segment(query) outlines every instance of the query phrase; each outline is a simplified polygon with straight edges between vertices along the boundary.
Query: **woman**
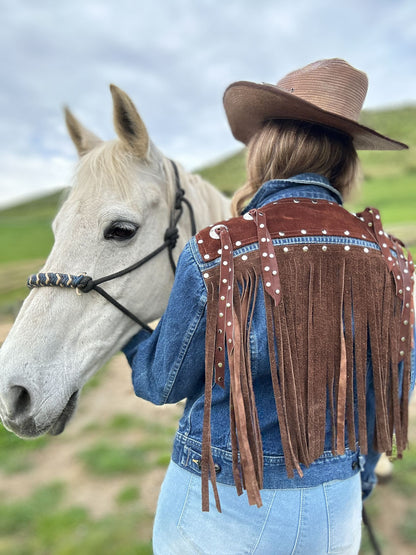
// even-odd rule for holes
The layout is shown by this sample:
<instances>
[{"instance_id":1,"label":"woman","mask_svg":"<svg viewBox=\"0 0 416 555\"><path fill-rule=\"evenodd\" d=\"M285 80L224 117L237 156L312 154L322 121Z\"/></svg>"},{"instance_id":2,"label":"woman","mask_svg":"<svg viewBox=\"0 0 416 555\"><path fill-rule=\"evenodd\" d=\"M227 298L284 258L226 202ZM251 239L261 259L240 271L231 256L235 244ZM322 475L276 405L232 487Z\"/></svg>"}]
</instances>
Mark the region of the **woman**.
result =
<instances>
[{"instance_id":1,"label":"woman","mask_svg":"<svg viewBox=\"0 0 416 555\"><path fill-rule=\"evenodd\" d=\"M374 468L381 451L392 452L394 440L400 454L406 446L407 400L414 383L414 356L411 362L412 284L413 267L398 242L384 233L376 209L353 216L342 208L342 200L356 182L358 167L356 149L399 149L407 147L357 123L367 88L367 76L340 59L322 60L285 76L276 86L243 82L234 83L225 91L224 104L233 135L248 146L247 183L233 198L235 218L203 230L190 240L181 255L169 305L153 335L141 330L124 350L133 369L135 394L158 404L188 400L174 442L172 460L163 483L155 519L153 545L155 554L194 553L357 553L360 545L362 492L367 497L375 483Z\"/></svg>"}]
</instances>

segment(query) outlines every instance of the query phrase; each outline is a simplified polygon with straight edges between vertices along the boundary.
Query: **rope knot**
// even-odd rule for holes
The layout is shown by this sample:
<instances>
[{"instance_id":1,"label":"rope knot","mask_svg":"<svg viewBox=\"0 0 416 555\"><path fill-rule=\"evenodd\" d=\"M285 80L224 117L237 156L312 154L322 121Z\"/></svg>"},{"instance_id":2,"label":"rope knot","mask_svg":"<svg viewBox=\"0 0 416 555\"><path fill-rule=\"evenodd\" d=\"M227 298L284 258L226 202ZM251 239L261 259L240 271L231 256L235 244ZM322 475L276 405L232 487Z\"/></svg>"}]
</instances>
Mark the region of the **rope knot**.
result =
<instances>
[{"instance_id":1,"label":"rope knot","mask_svg":"<svg viewBox=\"0 0 416 555\"><path fill-rule=\"evenodd\" d=\"M182 206L182 202L184 198L185 194L185 190L179 187L176 192L175 195L175 208L176 210L180 210Z\"/></svg>"},{"instance_id":2,"label":"rope knot","mask_svg":"<svg viewBox=\"0 0 416 555\"><path fill-rule=\"evenodd\" d=\"M171 247L169 248L174 248L177 242L179 235L179 233L177 227L170 227L166 229L164 237L164 241Z\"/></svg>"},{"instance_id":3,"label":"rope knot","mask_svg":"<svg viewBox=\"0 0 416 555\"><path fill-rule=\"evenodd\" d=\"M95 284L94 283L93 279L89 276L85 275L83 275L79 281L77 285L77 289L81 290L82 292L87 293L93 289Z\"/></svg>"}]
</instances>

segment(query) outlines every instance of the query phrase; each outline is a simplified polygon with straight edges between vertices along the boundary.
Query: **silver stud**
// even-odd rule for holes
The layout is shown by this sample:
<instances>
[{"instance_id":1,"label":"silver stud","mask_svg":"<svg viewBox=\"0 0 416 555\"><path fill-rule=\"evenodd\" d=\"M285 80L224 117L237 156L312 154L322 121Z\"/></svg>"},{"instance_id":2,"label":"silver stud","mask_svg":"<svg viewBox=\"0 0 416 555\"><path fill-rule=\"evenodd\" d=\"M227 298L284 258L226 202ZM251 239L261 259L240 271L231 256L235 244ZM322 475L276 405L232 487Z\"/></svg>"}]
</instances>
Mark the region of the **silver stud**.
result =
<instances>
[{"instance_id":1,"label":"silver stud","mask_svg":"<svg viewBox=\"0 0 416 555\"><path fill-rule=\"evenodd\" d=\"M369 249L366 247L362 250L364 250L364 253L369 253Z\"/></svg>"},{"instance_id":2,"label":"silver stud","mask_svg":"<svg viewBox=\"0 0 416 555\"><path fill-rule=\"evenodd\" d=\"M399 355L400 353L400 356L404 356L405 354L405 352L404 351L400 351Z\"/></svg>"},{"instance_id":3,"label":"silver stud","mask_svg":"<svg viewBox=\"0 0 416 555\"><path fill-rule=\"evenodd\" d=\"M229 328L232 324L232 322L230 321L229 322L228 320L227 325Z\"/></svg>"},{"instance_id":4,"label":"silver stud","mask_svg":"<svg viewBox=\"0 0 416 555\"><path fill-rule=\"evenodd\" d=\"M223 330L222 329L218 329L218 333L221 334L223 333Z\"/></svg>"},{"instance_id":5,"label":"silver stud","mask_svg":"<svg viewBox=\"0 0 416 555\"><path fill-rule=\"evenodd\" d=\"M265 283L266 287L270 287L271 286L271 282L266 282L266 285Z\"/></svg>"},{"instance_id":6,"label":"silver stud","mask_svg":"<svg viewBox=\"0 0 416 555\"><path fill-rule=\"evenodd\" d=\"M198 242L198 244L203 244L203 240L201 239L199 239Z\"/></svg>"},{"instance_id":7,"label":"silver stud","mask_svg":"<svg viewBox=\"0 0 416 555\"><path fill-rule=\"evenodd\" d=\"M322 250L325 251L327 251L327 246L323 245L325 246L322 246Z\"/></svg>"},{"instance_id":8,"label":"silver stud","mask_svg":"<svg viewBox=\"0 0 416 555\"><path fill-rule=\"evenodd\" d=\"M392 261L392 257L390 255L388 258L388 261Z\"/></svg>"},{"instance_id":9,"label":"silver stud","mask_svg":"<svg viewBox=\"0 0 416 555\"><path fill-rule=\"evenodd\" d=\"M209 276L209 274L208 273L204 273L203 276L204 278L208 278Z\"/></svg>"},{"instance_id":10,"label":"silver stud","mask_svg":"<svg viewBox=\"0 0 416 555\"><path fill-rule=\"evenodd\" d=\"M304 252L307 252L308 251L308 247L306 246L304 246L303 249Z\"/></svg>"},{"instance_id":11,"label":"silver stud","mask_svg":"<svg viewBox=\"0 0 416 555\"><path fill-rule=\"evenodd\" d=\"M365 221L364 217L360 217L359 219L364 222Z\"/></svg>"},{"instance_id":12,"label":"silver stud","mask_svg":"<svg viewBox=\"0 0 416 555\"><path fill-rule=\"evenodd\" d=\"M404 320L403 324L406 325L408 325L409 321L408 323L408 320Z\"/></svg>"},{"instance_id":13,"label":"silver stud","mask_svg":"<svg viewBox=\"0 0 416 555\"><path fill-rule=\"evenodd\" d=\"M275 292L276 294L280 294L280 290L278 289L276 289Z\"/></svg>"},{"instance_id":14,"label":"silver stud","mask_svg":"<svg viewBox=\"0 0 416 555\"><path fill-rule=\"evenodd\" d=\"M307 235L307 231L303 229L302 228L301 233L305 235L306 233Z\"/></svg>"},{"instance_id":15,"label":"silver stud","mask_svg":"<svg viewBox=\"0 0 416 555\"><path fill-rule=\"evenodd\" d=\"M350 246L348 245L347 244L344 248L345 251L349 251L350 250Z\"/></svg>"},{"instance_id":16,"label":"silver stud","mask_svg":"<svg viewBox=\"0 0 416 555\"><path fill-rule=\"evenodd\" d=\"M301 202L300 201L295 199L292 201L297 204Z\"/></svg>"},{"instance_id":17,"label":"silver stud","mask_svg":"<svg viewBox=\"0 0 416 555\"><path fill-rule=\"evenodd\" d=\"M236 241L235 245L238 247L241 246L241 241L237 240L239 241Z\"/></svg>"},{"instance_id":18,"label":"silver stud","mask_svg":"<svg viewBox=\"0 0 416 555\"><path fill-rule=\"evenodd\" d=\"M243 261L247 260L248 256L247 258L247 255L242 255L242 259Z\"/></svg>"},{"instance_id":19,"label":"silver stud","mask_svg":"<svg viewBox=\"0 0 416 555\"><path fill-rule=\"evenodd\" d=\"M270 253L272 254L269 254L270 259L271 258L274 258L274 254Z\"/></svg>"},{"instance_id":20,"label":"silver stud","mask_svg":"<svg viewBox=\"0 0 416 555\"><path fill-rule=\"evenodd\" d=\"M398 294L400 294L404 293L403 292L402 288L401 290L400 288L398 292L400 293Z\"/></svg>"},{"instance_id":21,"label":"silver stud","mask_svg":"<svg viewBox=\"0 0 416 555\"><path fill-rule=\"evenodd\" d=\"M217 365L218 368L222 368L223 364L224 363L219 362Z\"/></svg>"},{"instance_id":22,"label":"silver stud","mask_svg":"<svg viewBox=\"0 0 416 555\"><path fill-rule=\"evenodd\" d=\"M225 284L227 283L227 279L225 278L221 281Z\"/></svg>"},{"instance_id":23,"label":"silver stud","mask_svg":"<svg viewBox=\"0 0 416 555\"><path fill-rule=\"evenodd\" d=\"M261 242L266 242L266 238L264 236L262 239L261 237Z\"/></svg>"},{"instance_id":24,"label":"silver stud","mask_svg":"<svg viewBox=\"0 0 416 555\"><path fill-rule=\"evenodd\" d=\"M377 220L380 220L380 215L377 214L375 217Z\"/></svg>"},{"instance_id":25,"label":"silver stud","mask_svg":"<svg viewBox=\"0 0 416 555\"><path fill-rule=\"evenodd\" d=\"M243 217L244 219L250 221L248 220L253 220L253 218L248 212L244 214Z\"/></svg>"},{"instance_id":26,"label":"silver stud","mask_svg":"<svg viewBox=\"0 0 416 555\"><path fill-rule=\"evenodd\" d=\"M220 316L222 318L224 315L221 311L219 314L219 318Z\"/></svg>"},{"instance_id":27,"label":"silver stud","mask_svg":"<svg viewBox=\"0 0 416 555\"><path fill-rule=\"evenodd\" d=\"M368 237L364 234L362 234L362 238L365 239Z\"/></svg>"},{"instance_id":28,"label":"silver stud","mask_svg":"<svg viewBox=\"0 0 416 555\"><path fill-rule=\"evenodd\" d=\"M319 203L315 200L312 200L312 204L317 204Z\"/></svg>"},{"instance_id":29,"label":"silver stud","mask_svg":"<svg viewBox=\"0 0 416 555\"><path fill-rule=\"evenodd\" d=\"M229 342L231 345L232 341L232 338L229 338L228 340L228 344Z\"/></svg>"},{"instance_id":30,"label":"silver stud","mask_svg":"<svg viewBox=\"0 0 416 555\"><path fill-rule=\"evenodd\" d=\"M262 255L263 257L267 257L268 255L265 251Z\"/></svg>"},{"instance_id":31,"label":"silver stud","mask_svg":"<svg viewBox=\"0 0 416 555\"><path fill-rule=\"evenodd\" d=\"M383 235L385 233L381 230L377 233L379 233L379 235Z\"/></svg>"},{"instance_id":32,"label":"silver stud","mask_svg":"<svg viewBox=\"0 0 416 555\"><path fill-rule=\"evenodd\" d=\"M265 266L264 270L267 271L271 270L270 269L270 267L269 266Z\"/></svg>"},{"instance_id":33,"label":"silver stud","mask_svg":"<svg viewBox=\"0 0 416 555\"><path fill-rule=\"evenodd\" d=\"M220 255L222 254L222 249L218 249L217 253Z\"/></svg>"},{"instance_id":34,"label":"silver stud","mask_svg":"<svg viewBox=\"0 0 416 555\"><path fill-rule=\"evenodd\" d=\"M406 291L410 292L411 291L411 287L409 286L407 286L406 289Z\"/></svg>"},{"instance_id":35,"label":"silver stud","mask_svg":"<svg viewBox=\"0 0 416 555\"><path fill-rule=\"evenodd\" d=\"M383 248L387 248L387 244L385 243L383 243L382 246Z\"/></svg>"},{"instance_id":36,"label":"silver stud","mask_svg":"<svg viewBox=\"0 0 416 555\"><path fill-rule=\"evenodd\" d=\"M226 266L228 265L228 261L223 261L223 265Z\"/></svg>"},{"instance_id":37,"label":"silver stud","mask_svg":"<svg viewBox=\"0 0 416 555\"><path fill-rule=\"evenodd\" d=\"M273 270L272 273L272 275L275 275L273 276L277 275L277 271L275 270Z\"/></svg>"},{"instance_id":38,"label":"silver stud","mask_svg":"<svg viewBox=\"0 0 416 555\"><path fill-rule=\"evenodd\" d=\"M325 235L327 234L327 230L323 229L325 230L322 230L322 234Z\"/></svg>"},{"instance_id":39,"label":"silver stud","mask_svg":"<svg viewBox=\"0 0 416 555\"><path fill-rule=\"evenodd\" d=\"M229 246L228 245L224 245L224 249L227 250L229 249Z\"/></svg>"},{"instance_id":40,"label":"silver stud","mask_svg":"<svg viewBox=\"0 0 416 555\"><path fill-rule=\"evenodd\" d=\"M288 247L284 247L283 250L286 254L289 250L289 248Z\"/></svg>"},{"instance_id":41,"label":"silver stud","mask_svg":"<svg viewBox=\"0 0 416 555\"><path fill-rule=\"evenodd\" d=\"M223 302L225 300L225 296L221 296L220 298Z\"/></svg>"},{"instance_id":42,"label":"silver stud","mask_svg":"<svg viewBox=\"0 0 416 555\"><path fill-rule=\"evenodd\" d=\"M371 227L373 226L373 223L372 222L368 222L368 226Z\"/></svg>"},{"instance_id":43,"label":"silver stud","mask_svg":"<svg viewBox=\"0 0 416 555\"><path fill-rule=\"evenodd\" d=\"M279 232L279 236L283 236L281 237L285 236L285 233L284 232Z\"/></svg>"},{"instance_id":44,"label":"silver stud","mask_svg":"<svg viewBox=\"0 0 416 555\"><path fill-rule=\"evenodd\" d=\"M226 304L227 309L228 308L232 307L231 306L231 305L228 301Z\"/></svg>"},{"instance_id":45,"label":"silver stud","mask_svg":"<svg viewBox=\"0 0 416 555\"><path fill-rule=\"evenodd\" d=\"M406 305L406 308L408 308L410 307L410 303L406 303L405 307Z\"/></svg>"},{"instance_id":46,"label":"silver stud","mask_svg":"<svg viewBox=\"0 0 416 555\"><path fill-rule=\"evenodd\" d=\"M401 337L401 341L404 342L406 341L406 338L405 337Z\"/></svg>"},{"instance_id":47,"label":"silver stud","mask_svg":"<svg viewBox=\"0 0 416 555\"><path fill-rule=\"evenodd\" d=\"M348 236L350 235L350 233L347 229L345 232L344 230L344 234Z\"/></svg>"},{"instance_id":48,"label":"silver stud","mask_svg":"<svg viewBox=\"0 0 416 555\"><path fill-rule=\"evenodd\" d=\"M204 260L205 258L206 260L210 258L209 254L205 254L204 256Z\"/></svg>"},{"instance_id":49,"label":"silver stud","mask_svg":"<svg viewBox=\"0 0 416 555\"><path fill-rule=\"evenodd\" d=\"M398 274L397 279L400 280L401 278L400 274L399 276Z\"/></svg>"},{"instance_id":50,"label":"silver stud","mask_svg":"<svg viewBox=\"0 0 416 555\"><path fill-rule=\"evenodd\" d=\"M264 228L265 226L266 225L262 223L258 226L261 228Z\"/></svg>"}]
</instances>

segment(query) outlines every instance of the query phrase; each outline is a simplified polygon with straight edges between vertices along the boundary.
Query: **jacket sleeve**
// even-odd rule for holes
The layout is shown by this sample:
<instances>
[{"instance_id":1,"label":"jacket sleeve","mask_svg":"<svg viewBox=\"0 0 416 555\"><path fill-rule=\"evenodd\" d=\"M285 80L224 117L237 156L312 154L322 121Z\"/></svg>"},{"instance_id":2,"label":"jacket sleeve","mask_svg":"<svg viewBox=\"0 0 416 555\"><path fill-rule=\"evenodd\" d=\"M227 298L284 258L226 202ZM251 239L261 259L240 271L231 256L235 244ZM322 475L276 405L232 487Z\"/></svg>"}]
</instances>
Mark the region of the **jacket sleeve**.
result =
<instances>
[{"instance_id":1,"label":"jacket sleeve","mask_svg":"<svg viewBox=\"0 0 416 555\"><path fill-rule=\"evenodd\" d=\"M132 380L136 395L157 404L174 403L187 397L191 397L203 391L204 384L205 358L206 287L194 257L189 242L181 254L178 262L174 283L166 310L153 334L143 329L132 338L123 350L132 369Z\"/></svg>"}]
</instances>

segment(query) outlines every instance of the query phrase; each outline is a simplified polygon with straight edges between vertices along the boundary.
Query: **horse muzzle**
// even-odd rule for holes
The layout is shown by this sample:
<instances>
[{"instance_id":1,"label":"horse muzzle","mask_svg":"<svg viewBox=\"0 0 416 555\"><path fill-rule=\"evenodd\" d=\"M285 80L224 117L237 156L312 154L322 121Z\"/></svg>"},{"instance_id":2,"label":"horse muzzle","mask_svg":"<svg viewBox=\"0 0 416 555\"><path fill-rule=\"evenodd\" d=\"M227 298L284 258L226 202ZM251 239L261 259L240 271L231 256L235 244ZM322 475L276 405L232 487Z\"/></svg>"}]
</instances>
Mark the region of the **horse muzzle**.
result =
<instances>
[{"instance_id":1,"label":"horse muzzle","mask_svg":"<svg viewBox=\"0 0 416 555\"><path fill-rule=\"evenodd\" d=\"M75 411L79 395L79 391L75 391L68 400L64 408L58 416L52 416L49 420L47 415L40 415L39 410L35 416L31 414L32 411L30 393L23 387L19 386L12 386L7 397L7 403L3 397L1 419L5 428L23 439L29 439L38 437L47 433L51 435L57 435L61 434ZM5 411L5 404L7 408Z\"/></svg>"}]
</instances>

